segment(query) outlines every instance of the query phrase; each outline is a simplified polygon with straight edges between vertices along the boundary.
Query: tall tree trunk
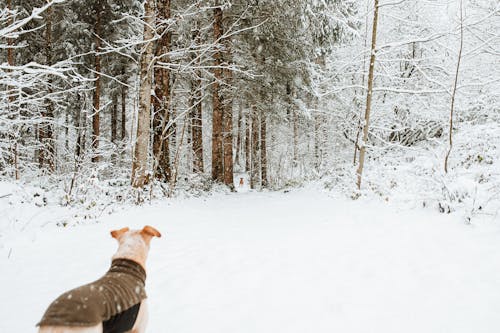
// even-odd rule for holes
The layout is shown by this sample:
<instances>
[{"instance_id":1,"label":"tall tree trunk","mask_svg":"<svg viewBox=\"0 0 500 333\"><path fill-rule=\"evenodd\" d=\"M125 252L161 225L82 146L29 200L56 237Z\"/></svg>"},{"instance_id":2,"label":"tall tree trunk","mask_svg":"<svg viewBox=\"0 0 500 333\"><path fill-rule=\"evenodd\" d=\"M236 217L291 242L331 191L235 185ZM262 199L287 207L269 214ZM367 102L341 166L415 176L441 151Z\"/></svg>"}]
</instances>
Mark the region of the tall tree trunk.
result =
<instances>
[{"instance_id":1,"label":"tall tree trunk","mask_svg":"<svg viewBox=\"0 0 500 333\"><path fill-rule=\"evenodd\" d=\"M54 147L53 128L52 124L54 112L54 107L53 102L48 98L45 103L46 107L45 111L42 111L42 117L40 125L38 127L39 132L38 134L40 145L39 156L39 168L43 168L46 162L50 171L53 172L55 167L54 160L54 155L55 151ZM45 21L46 21L45 34L45 40L46 44L45 47L46 65L51 66L52 64L52 19L53 9L51 7L47 9ZM50 95L52 91L50 85L52 80L49 78L49 85L48 94Z\"/></svg>"},{"instance_id":2,"label":"tall tree trunk","mask_svg":"<svg viewBox=\"0 0 500 333\"><path fill-rule=\"evenodd\" d=\"M259 151L259 130L260 132L258 109L253 105L252 112L252 125L251 154L251 188L254 189L259 185L260 174L259 165L260 160L258 155Z\"/></svg>"},{"instance_id":3,"label":"tall tree trunk","mask_svg":"<svg viewBox=\"0 0 500 333\"><path fill-rule=\"evenodd\" d=\"M240 100L238 108L238 112L237 129L236 131L237 135L236 142L236 146L235 163L239 166L240 166L241 160L242 137L243 121L243 115L242 117L243 109L243 102Z\"/></svg>"},{"instance_id":4,"label":"tall tree trunk","mask_svg":"<svg viewBox=\"0 0 500 333\"><path fill-rule=\"evenodd\" d=\"M323 141L321 130L322 118L320 114L316 114L313 116L314 126L314 165L317 173L318 172L319 172L321 164L322 157L322 153L321 146L324 144Z\"/></svg>"},{"instance_id":5,"label":"tall tree trunk","mask_svg":"<svg viewBox=\"0 0 500 333\"><path fill-rule=\"evenodd\" d=\"M118 98L116 94L113 97L113 103L111 115L111 142L116 145L117 137L118 117Z\"/></svg>"},{"instance_id":6,"label":"tall tree trunk","mask_svg":"<svg viewBox=\"0 0 500 333\"><path fill-rule=\"evenodd\" d=\"M140 78L139 101L139 106L137 126L137 132L132 170L132 185L136 188L141 188L148 182L148 159L151 115L151 99L152 77L151 64L153 60L154 44L151 40L153 39L153 28L155 21L155 9L153 0L146 0L145 5L145 14L144 35L143 40L148 41L144 52L140 61Z\"/></svg>"},{"instance_id":7,"label":"tall tree trunk","mask_svg":"<svg viewBox=\"0 0 500 333\"><path fill-rule=\"evenodd\" d=\"M364 119L363 134L363 141L361 142L359 158L359 166L357 172L357 188L360 189L361 188L362 176L365 159L367 140L368 142L369 124L373 91L374 71L375 64L376 58L376 48L377 30L378 16L379 4L379 0L375 0L374 7L374 12L372 34L371 54L369 71L368 84L366 107Z\"/></svg>"},{"instance_id":8,"label":"tall tree trunk","mask_svg":"<svg viewBox=\"0 0 500 333\"><path fill-rule=\"evenodd\" d=\"M195 76L192 81L192 89L191 93L192 97L192 107L193 107L191 120L192 132L193 168L193 172L198 173L204 173L203 146L203 131L202 108L202 76L201 70L195 70ZM199 28L199 22L196 20L192 36L192 39L195 45L201 45L201 36ZM201 65L201 61L195 52L193 55L193 62L197 57L196 64Z\"/></svg>"},{"instance_id":9,"label":"tall tree trunk","mask_svg":"<svg viewBox=\"0 0 500 333\"><path fill-rule=\"evenodd\" d=\"M362 98L358 98L358 91L356 88L355 93L355 105L358 106L359 104L358 120L357 124L356 137L354 144L353 162L353 166L355 166L357 162L357 154L359 150L359 140L362 129L361 123L362 111L361 106L361 102L357 102ZM365 28L364 39L363 50L365 50L367 46L368 34L369 18L367 14L365 17ZM366 77L365 73L366 63L366 52L363 56L362 83L361 85L364 86ZM370 1L366 1L366 11L368 14L370 5Z\"/></svg>"},{"instance_id":10,"label":"tall tree trunk","mask_svg":"<svg viewBox=\"0 0 500 333\"><path fill-rule=\"evenodd\" d=\"M266 188L268 186L267 167L267 150L266 152L267 144L267 120L265 115L262 111L260 115L261 116L260 127L260 142L261 164L261 183L263 188Z\"/></svg>"},{"instance_id":11,"label":"tall tree trunk","mask_svg":"<svg viewBox=\"0 0 500 333\"><path fill-rule=\"evenodd\" d=\"M85 129L87 125L86 122L86 116L82 114L82 108L79 108L77 116L75 120L75 127L77 131L77 141L75 147L75 152L76 158L79 162L80 161L82 156L85 149ZM77 105L80 106L81 96L82 95L78 94L77 99Z\"/></svg>"},{"instance_id":12,"label":"tall tree trunk","mask_svg":"<svg viewBox=\"0 0 500 333\"><path fill-rule=\"evenodd\" d=\"M168 182L171 176L170 155L170 143L171 137L169 120L170 121L169 113L171 100L170 73L169 69L156 67L154 72L155 80L155 97L153 101L154 108L153 125L154 131L153 148L153 152L155 167L155 177L161 181ZM158 43L156 50L156 57L163 62L168 63L170 58L168 54L170 50L172 35L170 29L167 25L166 20L170 19L171 13L171 0L159 0L157 9L158 19L165 28L169 30L164 32Z\"/></svg>"},{"instance_id":13,"label":"tall tree trunk","mask_svg":"<svg viewBox=\"0 0 500 333\"><path fill-rule=\"evenodd\" d=\"M93 106L92 127L93 131L92 136L92 145L93 151L92 158L92 162L98 162L99 160L98 147L99 149L100 123L100 98L101 88L100 84L101 82L100 77L101 65L99 51L100 53L100 47L101 17L101 5L99 0L96 4L96 21L94 29L95 37L94 41L95 43L95 53L94 57L95 65L95 87L93 97Z\"/></svg>"},{"instance_id":14,"label":"tall tree trunk","mask_svg":"<svg viewBox=\"0 0 500 333\"><path fill-rule=\"evenodd\" d=\"M453 123L454 111L455 99L457 88L460 67L462 55L463 45L463 37L464 33L463 28L463 0L460 0L460 42L459 51L454 82L453 91L452 90L451 101L449 123L449 147L446 154L445 158L444 169L446 174L448 171L448 162L453 146Z\"/></svg>"},{"instance_id":15,"label":"tall tree trunk","mask_svg":"<svg viewBox=\"0 0 500 333\"><path fill-rule=\"evenodd\" d=\"M121 127L120 140L124 143L126 136L126 96L127 88L123 86L121 88Z\"/></svg>"},{"instance_id":16,"label":"tall tree trunk","mask_svg":"<svg viewBox=\"0 0 500 333\"><path fill-rule=\"evenodd\" d=\"M224 104L223 109L224 113L223 117L224 121L223 138L224 172L224 184L234 191L234 181L233 158L233 103L232 74L232 70L226 67L224 70L224 80L225 84L224 95ZM231 62L231 42L229 38L224 39L226 61L225 65L229 66Z\"/></svg>"},{"instance_id":17,"label":"tall tree trunk","mask_svg":"<svg viewBox=\"0 0 500 333\"><path fill-rule=\"evenodd\" d=\"M223 56L222 52L219 48L214 55L214 74L215 80L212 88L213 90L213 95L212 146L212 180L219 182L223 182L224 178L223 159L223 97L221 91L221 85L223 72L222 67L222 62ZM219 44L223 35L223 13L219 1L216 1L216 8L214 8L214 21L213 25L214 35L214 41Z\"/></svg>"},{"instance_id":18,"label":"tall tree trunk","mask_svg":"<svg viewBox=\"0 0 500 333\"><path fill-rule=\"evenodd\" d=\"M8 133L9 140L13 143L11 143L11 149L12 155L11 159L14 170L14 176L16 180L19 180L18 154L17 141L18 139L16 133ZM10 38L7 38L7 61L9 66L14 66L14 39ZM9 119L10 118L14 119L14 115L11 109L15 100L13 93L11 93L9 97L8 110ZM13 10L11 0L7 0L6 4L8 9ZM14 23L14 19L11 17L6 25L11 25Z\"/></svg>"},{"instance_id":19,"label":"tall tree trunk","mask_svg":"<svg viewBox=\"0 0 500 333\"><path fill-rule=\"evenodd\" d=\"M250 173L251 169L251 125L252 127L251 120L250 111L245 113L245 171Z\"/></svg>"},{"instance_id":20,"label":"tall tree trunk","mask_svg":"<svg viewBox=\"0 0 500 333\"><path fill-rule=\"evenodd\" d=\"M298 115L296 111L294 109L293 114L293 162L293 166L296 167L298 166Z\"/></svg>"}]
</instances>

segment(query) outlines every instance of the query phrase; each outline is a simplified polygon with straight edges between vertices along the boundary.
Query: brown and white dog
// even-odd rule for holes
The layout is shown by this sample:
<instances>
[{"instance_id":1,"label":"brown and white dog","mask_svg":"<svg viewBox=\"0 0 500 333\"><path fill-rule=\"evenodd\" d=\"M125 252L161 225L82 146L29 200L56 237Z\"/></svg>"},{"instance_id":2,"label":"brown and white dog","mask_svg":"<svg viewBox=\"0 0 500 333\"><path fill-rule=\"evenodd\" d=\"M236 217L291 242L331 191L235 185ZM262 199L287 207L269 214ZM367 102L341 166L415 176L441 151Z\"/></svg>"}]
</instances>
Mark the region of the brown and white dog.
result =
<instances>
[{"instance_id":1,"label":"brown and white dog","mask_svg":"<svg viewBox=\"0 0 500 333\"><path fill-rule=\"evenodd\" d=\"M102 278L89 284L69 291L63 294L50 305L40 323L39 333L144 333L147 325L148 311L144 289L146 261L150 246L150 242L153 237L161 237L160 232L151 226L146 226L141 230L131 230L127 228L111 231L111 236L120 243L117 252L113 255L111 268Z\"/></svg>"}]
</instances>

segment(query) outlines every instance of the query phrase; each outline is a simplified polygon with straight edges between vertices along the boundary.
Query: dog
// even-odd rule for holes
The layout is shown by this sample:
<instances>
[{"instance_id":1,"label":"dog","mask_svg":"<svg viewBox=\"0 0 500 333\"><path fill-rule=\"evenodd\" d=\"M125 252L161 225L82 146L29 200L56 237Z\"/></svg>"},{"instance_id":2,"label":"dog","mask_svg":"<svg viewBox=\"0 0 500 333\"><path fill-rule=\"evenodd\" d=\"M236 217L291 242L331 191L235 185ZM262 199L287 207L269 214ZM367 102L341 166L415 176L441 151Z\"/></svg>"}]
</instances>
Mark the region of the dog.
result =
<instances>
[{"instance_id":1,"label":"dog","mask_svg":"<svg viewBox=\"0 0 500 333\"><path fill-rule=\"evenodd\" d=\"M111 236L117 240L119 244L118 250L112 257L112 265L106 274L98 280L83 286L71 290L63 294L50 304L41 320L37 325L40 333L145 333L148 317L145 288L146 268L145 264L152 237L161 237L160 232L151 226L146 226L141 230L130 230L128 227L111 231Z\"/></svg>"}]
</instances>

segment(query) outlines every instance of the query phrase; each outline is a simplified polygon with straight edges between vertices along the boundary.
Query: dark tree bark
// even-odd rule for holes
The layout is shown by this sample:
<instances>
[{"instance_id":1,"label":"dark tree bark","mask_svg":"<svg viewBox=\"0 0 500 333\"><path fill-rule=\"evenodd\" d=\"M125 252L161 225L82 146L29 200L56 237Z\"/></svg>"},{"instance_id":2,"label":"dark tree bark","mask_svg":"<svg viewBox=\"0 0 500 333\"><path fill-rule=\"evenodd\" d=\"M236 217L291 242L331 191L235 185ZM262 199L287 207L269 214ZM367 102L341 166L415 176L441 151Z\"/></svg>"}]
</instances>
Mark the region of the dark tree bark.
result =
<instances>
[{"instance_id":1,"label":"dark tree bark","mask_svg":"<svg viewBox=\"0 0 500 333\"><path fill-rule=\"evenodd\" d=\"M202 75L200 70L195 70L195 76L191 83L192 108L191 123L192 130L191 134L192 138L193 164L193 172L198 173L204 173L203 146L203 131L202 108ZM193 42L197 45L201 45L201 36L199 28L199 22L195 22L195 26L192 35ZM197 54L193 52L193 62L197 58ZM199 57L197 63L200 64Z\"/></svg>"},{"instance_id":2,"label":"dark tree bark","mask_svg":"<svg viewBox=\"0 0 500 333\"><path fill-rule=\"evenodd\" d=\"M267 145L267 122L266 117L263 112L261 112L260 131L260 142L261 164L261 183L263 188L267 187L268 185L267 168L267 153L266 149Z\"/></svg>"},{"instance_id":3,"label":"dark tree bark","mask_svg":"<svg viewBox=\"0 0 500 333\"><path fill-rule=\"evenodd\" d=\"M154 111L153 122L154 133L153 146L153 155L155 159L155 177L161 181L168 182L171 176L170 153L170 142L171 138L170 125L170 116L169 118L171 92L170 81L170 69L157 67L154 72L155 80L155 97L153 100ZM156 57L164 62L169 62L169 58L168 54L170 50L172 35L168 26L164 27L169 30L164 33L158 43L156 50ZM157 13L160 24L166 25L165 20L169 19L171 15L171 0L160 0L158 3Z\"/></svg>"},{"instance_id":4,"label":"dark tree bark","mask_svg":"<svg viewBox=\"0 0 500 333\"><path fill-rule=\"evenodd\" d=\"M232 70L227 67L224 70L224 80L225 84L224 95L224 104L223 109L224 113L223 117L224 121L223 149L224 161L224 184L234 191L234 181L233 158L233 91L231 87L232 83ZM231 53L230 41L227 37L224 41L225 48L226 66L229 66L231 62Z\"/></svg>"},{"instance_id":5,"label":"dark tree bark","mask_svg":"<svg viewBox=\"0 0 500 333\"><path fill-rule=\"evenodd\" d=\"M94 28L95 38L94 40L95 44L95 53L94 57L95 65L95 85L93 97L93 105L92 128L93 129L92 136L92 145L93 151L92 158L92 162L98 162L99 160L98 147L99 149L100 123L100 101L101 87L100 85L101 81L100 76L101 68L100 51L101 13L101 6L100 1L97 1L95 9L96 9L96 20Z\"/></svg>"},{"instance_id":6,"label":"dark tree bark","mask_svg":"<svg viewBox=\"0 0 500 333\"><path fill-rule=\"evenodd\" d=\"M259 184L260 177L259 162L260 162L259 153L259 131L260 133L259 118L257 108L254 106L252 109L252 118L251 153L251 181L250 188L254 189L261 184Z\"/></svg>"},{"instance_id":7,"label":"dark tree bark","mask_svg":"<svg viewBox=\"0 0 500 333\"><path fill-rule=\"evenodd\" d=\"M121 89L121 128L120 139L122 143L125 141L126 135L126 94L127 90L126 87L122 86Z\"/></svg>"},{"instance_id":8,"label":"dark tree bark","mask_svg":"<svg viewBox=\"0 0 500 333\"><path fill-rule=\"evenodd\" d=\"M49 170L53 173L55 166L54 159L55 150L53 132L53 127L52 123L54 114L54 103L48 98L45 103L47 108L41 113L42 120L38 127L39 131L38 135L40 144L40 148L38 157L39 159L39 168L44 168L45 164L47 164ZM46 23L45 30L45 47L46 65L52 65L52 17L53 9L48 7L46 14L45 23ZM50 87L49 87L49 95L52 91ZM52 82L49 79L49 84Z\"/></svg>"},{"instance_id":9,"label":"dark tree bark","mask_svg":"<svg viewBox=\"0 0 500 333\"><path fill-rule=\"evenodd\" d=\"M242 140L243 119L242 112L243 114L243 103L241 100L239 103L238 115L237 128L236 132L237 134L236 143L236 147L235 162L239 167L241 162Z\"/></svg>"},{"instance_id":10,"label":"dark tree bark","mask_svg":"<svg viewBox=\"0 0 500 333\"><path fill-rule=\"evenodd\" d=\"M117 95L113 95L113 103L111 115L111 142L116 145L117 137L118 117L118 100Z\"/></svg>"},{"instance_id":11,"label":"dark tree bark","mask_svg":"<svg viewBox=\"0 0 500 333\"><path fill-rule=\"evenodd\" d=\"M133 187L138 188L144 187L149 180L148 167L149 139L151 127L151 101L152 75L150 67L153 60L154 46L152 41L153 35L153 29L155 17L154 0L147 0L145 3L145 20L143 41L148 41L140 62L140 78L139 101L139 109L137 127L137 136L134 153L134 157L132 167L132 176L131 178Z\"/></svg>"},{"instance_id":12,"label":"dark tree bark","mask_svg":"<svg viewBox=\"0 0 500 333\"><path fill-rule=\"evenodd\" d=\"M214 55L214 74L215 80L212 87L213 91L213 101L212 138L212 180L219 182L223 182L224 178L223 157L223 97L221 93L221 85L223 72L222 67L223 56L222 52L219 48ZM214 21L213 25L214 33L214 41L219 44L223 35L223 13L218 1L216 1L216 7L214 10Z\"/></svg>"},{"instance_id":13,"label":"dark tree bark","mask_svg":"<svg viewBox=\"0 0 500 333\"><path fill-rule=\"evenodd\" d=\"M11 146L12 157L10 159L12 164L14 168L14 176L16 180L19 180L18 156L17 141L18 140L14 133L8 133L9 141L13 142ZM8 37L7 42L7 61L9 66L14 66L14 39ZM12 93L9 97L9 109L8 111L9 117L12 117L10 108L13 103L15 99ZM7 0L6 4L8 9L12 11L12 5L11 0ZM12 17L7 24L10 25L14 23Z\"/></svg>"},{"instance_id":14,"label":"dark tree bark","mask_svg":"<svg viewBox=\"0 0 500 333\"><path fill-rule=\"evenodd\" d=\"M251 169L251 127L252 127L250 115L248 111L245 115L245 171L250 173Z\"/></svg>"}]
</instances>

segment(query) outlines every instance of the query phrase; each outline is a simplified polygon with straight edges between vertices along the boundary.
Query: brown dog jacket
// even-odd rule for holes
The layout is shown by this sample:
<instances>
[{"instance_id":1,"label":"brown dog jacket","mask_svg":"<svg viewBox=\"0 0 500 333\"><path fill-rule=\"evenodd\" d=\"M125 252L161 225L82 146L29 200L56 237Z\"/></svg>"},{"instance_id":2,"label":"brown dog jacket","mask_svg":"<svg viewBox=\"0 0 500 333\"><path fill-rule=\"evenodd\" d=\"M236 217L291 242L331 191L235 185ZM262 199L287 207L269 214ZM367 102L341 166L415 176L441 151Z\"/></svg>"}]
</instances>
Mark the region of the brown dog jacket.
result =
<instances>
[{"instance_id":1,"label":"brown dog jacket","mask_svg":"<svg viewBox=\"0 0 500 333\"><path fill-rule=\"evenodd\" d=\"M102 323L105 328L111 323L115 328L105 330L105 332L121 332L116 327L123 325L118 321L127 322L126 326L132 327L135 322L139 308L139 303L146 298L145 287L146 272L139 264L127 259L116 259L112 261L111 267L105 275L96 281L71 290L58 297L48 308L37 326L92 326Z\"/></svg>"}]
</instances>

